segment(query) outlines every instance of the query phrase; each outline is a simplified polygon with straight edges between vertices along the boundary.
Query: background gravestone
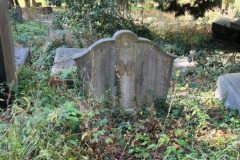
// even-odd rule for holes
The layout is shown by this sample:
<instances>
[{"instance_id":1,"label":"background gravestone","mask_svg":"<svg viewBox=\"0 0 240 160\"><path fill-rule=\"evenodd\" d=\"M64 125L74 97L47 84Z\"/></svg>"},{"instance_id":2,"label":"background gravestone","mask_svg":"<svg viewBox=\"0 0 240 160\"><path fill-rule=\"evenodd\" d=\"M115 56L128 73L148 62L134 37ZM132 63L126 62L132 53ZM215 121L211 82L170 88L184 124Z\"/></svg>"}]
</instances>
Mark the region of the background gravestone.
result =
<instances>
[{"instance_id":1,"label":"background gravestone","mask_svg":"<svg viewBox=\"0 0 240 160\"><path fill-rule=\"evenodd\" d=\"M22 11L21 7L18 5L17 5L15 9L15 21L19 22L17 23L22 23L23 22Z\"/></svg>"},{"instance_id":2,"label":"background gravestone","mask_svg":"<svg viewBox=\"0 0 240 160\"><path fill-rule=\"evenodd\" d=\"M226 19L221 19L215 22L213 22L212 27L212 34L213 38L221 41L225 41L231 43L235 43L239 44L240 38L240 24L239 20L235 21L231 19L228 19L224 18Z\"/></svg>"},{"instance_id":3,"label":"background gravestone","mask_svg":"<svg viewBox=\"0 0 240 160\"><path fill-rule=\"evenodd\" d=\"M15 81L16 79L16 71L15 58L13 49L13 45L12 36L9 25L8 16L8 1L6 0L0 0L0 83L7 81L10 82L10 83Z\"/></svg>"},{"instance_id":4,"label":"background gravestone","mask_svg":"<svg viewBox=\"0 0 240 160\"><path fill-rule=\"evenodd\" d=\"M151 105L156 98L161 98L166 99L168 90L170 86L170 78L171 76L173 63L175 56L165 53L155 44L148 39L140 38L130 31L123 30L123 31L116 32L112 38L102 39L96 42L87 49L77 55L75 59L77 66L82 78L86 81L90 81L94 89L93 93L97 96L103 96L106 91L110 90L113 96L118 94L120 91L120 105L124 107L128 111L134 110L135 104L146 104Z\"/></svg>"}]
</instances>

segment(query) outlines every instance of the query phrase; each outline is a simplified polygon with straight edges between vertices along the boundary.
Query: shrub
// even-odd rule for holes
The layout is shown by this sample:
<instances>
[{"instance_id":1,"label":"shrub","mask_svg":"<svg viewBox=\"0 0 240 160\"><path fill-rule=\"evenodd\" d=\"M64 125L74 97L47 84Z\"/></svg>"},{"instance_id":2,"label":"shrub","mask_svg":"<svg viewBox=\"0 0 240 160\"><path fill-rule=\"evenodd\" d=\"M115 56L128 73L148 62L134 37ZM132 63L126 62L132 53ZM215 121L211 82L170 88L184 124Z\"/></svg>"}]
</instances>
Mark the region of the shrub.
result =
<instances>
[{"instance_id":1,"label":"shrub","mask_svg":"<svg viewBox=\"0 0 240 160\"><path fill-rule=\"evenodd\" d=\"M112 2L101 2L100 4L94 3L88 3L84 5L76 5L71 7L67 12L57 16L53 23L55 28L66 29L66 28L78 32L88 33L96 35L106 36L112 35L114 33L118 30L127 29L132 31L139 35L147 38L151 38L151 33L148 28L141 25L136 25L130 15L122 13L120 7L116 3Z\"/></svg>"}]
</instances>

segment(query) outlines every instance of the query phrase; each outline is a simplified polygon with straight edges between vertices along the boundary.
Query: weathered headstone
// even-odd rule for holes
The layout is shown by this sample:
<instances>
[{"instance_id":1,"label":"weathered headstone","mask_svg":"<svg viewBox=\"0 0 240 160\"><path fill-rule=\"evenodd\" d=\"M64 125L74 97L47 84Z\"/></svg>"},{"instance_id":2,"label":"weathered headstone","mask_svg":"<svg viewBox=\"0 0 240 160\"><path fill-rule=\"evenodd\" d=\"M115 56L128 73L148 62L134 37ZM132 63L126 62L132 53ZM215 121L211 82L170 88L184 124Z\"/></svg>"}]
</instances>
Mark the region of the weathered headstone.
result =
<instances>
[{"instance_id":1,"label":"weathered headstone","mask_svg":"<svg viewBox=\"0 0 240 160\"><path fill-rule=\"evenodd\" d=\"M91 82L94 89L93 93L97 96L103 96L108 89L113 96L120 92L120 104L128 111L133 111L136 104L143 104L151 105L156 98L161 98L166 99L169 87L170 87L170 78L171 76L173 63L175 56L163 52L158 46L148 39L142 38L138 38L132 31L123 30L115 33L112 38L102 39L96 42L87 49L77 55L74 59L82 78Z\"/></svg>"},{"instance_id":2,"label":"weathered headstone","mask_svg":"<svg viewBox=\"0 0 240 160\"><path fill-rule=\"evenodd\" d=\"M18 4L15 9L15 19L18 23L22 23L23 21L22 13L22 9Z\"/></svg>"},{"instance_id":3,"label":"weathered headstone","mask_svg":"<svg viewBox=\"0 0 240 160\"><path fill-rule=\"evenodd\" d=\"M240 73L232 73L230 74L221 75L218 79L217 84L217 89L215 93L216 97L224 102L224 105L229 108L238 110L240 114Z\"/></svg>"},{"instance_id":4,"label":"weathered headstone","mask_svg":"<svg viewBox=\"0 0 240 160\"><path fill-rule=\"evenodd\" d=\"M12 36L9 24L8 17L8 1L6 0L0 0L0 83L7 81L10 83L14 82L16 79L16 69L15 58L13 49L13 45Z\"/></svg>"}]
</instances>

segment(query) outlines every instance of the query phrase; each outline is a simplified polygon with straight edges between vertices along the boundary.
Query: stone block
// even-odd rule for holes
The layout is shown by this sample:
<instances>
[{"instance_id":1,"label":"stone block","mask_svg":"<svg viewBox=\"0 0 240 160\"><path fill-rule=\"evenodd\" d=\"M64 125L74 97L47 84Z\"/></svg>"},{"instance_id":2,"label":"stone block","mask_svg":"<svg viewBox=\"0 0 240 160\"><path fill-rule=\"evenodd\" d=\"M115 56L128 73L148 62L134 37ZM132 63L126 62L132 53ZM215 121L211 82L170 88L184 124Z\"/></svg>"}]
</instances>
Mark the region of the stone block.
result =
<instances>
[{"instance_id":1,"label":"stone block","mask_svg":"<svg viewBox=\"0 0 240 160\"><path fill-rule=\"evenodd\" d=\"M22 66L25 62L29 54L29 48L14 48L15 55L16 59L16 63L18 67L18 68Z\"/></svg>"},{"instance_id":2,"label":"stone block","mask_svg":"<svg viewBox=\"0 0 240 160\"><path fill-rule=\"evenodd\" d=\"M218 78L217 85L217 89L215 93L215 96L219 99L223 101L226 107L237 110L240 112L240 73L231 73L229 74L222 75Z\"/></svg>"},{"instance_id":3,"label":"stone block","mask_svg":"<svg viewBox=\"0 0 240 160\"><path fill-rule=\"evenodd\" d=\"M233 20L229 19L222 19L218 21L217 21L212 24L212 34L213 38L218 40L223 41L230 43L239 43L240 37L240 28L238 23L237 22L237 21L234 22Z\"/></svg>"},{"instance_id":4,"label":"stone block","mask_svg":"<svg viewBox=\"0 0 240 160\"><path fill-rule=\"evenodd\" d=\"M54 66L53 66L51 75L57 75L63 71L64 71L68 70L72 68L76 68L75 61L73 59L74 55L75 56L84 50L85 49L77 48L57 48L55 57L54 62Z\"/></svg>"}]
</instances>

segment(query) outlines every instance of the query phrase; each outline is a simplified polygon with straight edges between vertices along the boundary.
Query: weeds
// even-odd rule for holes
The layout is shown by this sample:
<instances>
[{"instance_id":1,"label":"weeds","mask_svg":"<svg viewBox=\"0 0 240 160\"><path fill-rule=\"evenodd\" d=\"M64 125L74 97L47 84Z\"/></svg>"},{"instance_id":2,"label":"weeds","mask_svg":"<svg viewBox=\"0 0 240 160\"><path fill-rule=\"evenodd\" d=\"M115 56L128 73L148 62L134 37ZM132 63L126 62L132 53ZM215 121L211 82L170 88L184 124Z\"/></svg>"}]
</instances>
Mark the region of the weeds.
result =
<instances>
[{"instance_id":1,"label":"weeds","mask_svg":"<svg viewBox=\"0 0 240 160\"><path fill-rule=\"evenodd\" d=\"M26 22L22 24L18 24L19 34L14 33L16 42L31 47L31 56L27 65L21 68L19 75L19 83L18 87L14 88L16 97L10 108L0 114L0 159L93 159L238 159L240 155L239 131L240 123L238 112L226 110L221 103L215 99L214 94L216 77L221 74L235 70L231 63L227 65L221 62L225 59L226 54L219 55L219 52L204 52L204 50L196 50L195 59L207 59L207 62L201 63L197 68L181 74L177 72L178 75L173 75L172 81L174 85L169 92L170 97L166 104L160 99L156 101L155 109L151 111L146 111L147 106L142 106L143 110L139 110L138 114L130 114L117 107L115 108L110 97L106 96L100 100L90 96L85 99L84 94L79 85L75 85L71 88L67 88L63 86L49 86L50 72L55 52L53 47L48 53L42 50L42 41L39 42L38 38L45 39L48 28L32 22ZM209 39L208 35L202 34L197 41L192 41L193 38L187 32L190 27L186 27L182 33L174 32L164 32L165 36L173 40L178 41L175 46L166 45L169 50L178 50L180 45L185 49L184 54L189 54L189 45L194 46L199 40L205 46ZM77 76L74 72L68 72L61 76L67 77L71 73L71 78L80 83ZM197 36L202 33L197 31L191 31ZM186 42L182 44L177 44L183 41L182 40ZM87 111L82 110L83 106ZM228 49L223 51L227 53ZM182 54L183 50L178 53ZM23 35L28 35L27 38Z\"/></svg>"}]
</instances>

